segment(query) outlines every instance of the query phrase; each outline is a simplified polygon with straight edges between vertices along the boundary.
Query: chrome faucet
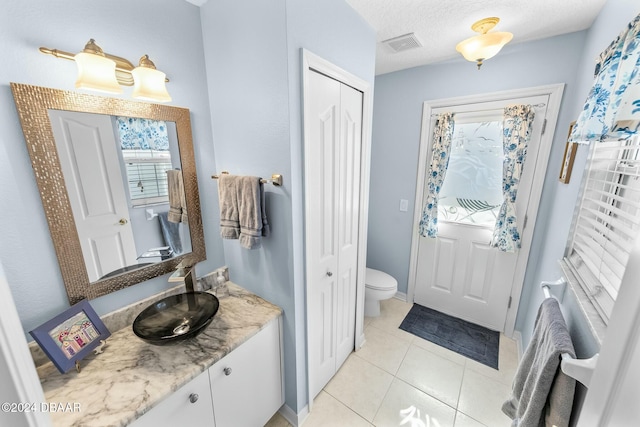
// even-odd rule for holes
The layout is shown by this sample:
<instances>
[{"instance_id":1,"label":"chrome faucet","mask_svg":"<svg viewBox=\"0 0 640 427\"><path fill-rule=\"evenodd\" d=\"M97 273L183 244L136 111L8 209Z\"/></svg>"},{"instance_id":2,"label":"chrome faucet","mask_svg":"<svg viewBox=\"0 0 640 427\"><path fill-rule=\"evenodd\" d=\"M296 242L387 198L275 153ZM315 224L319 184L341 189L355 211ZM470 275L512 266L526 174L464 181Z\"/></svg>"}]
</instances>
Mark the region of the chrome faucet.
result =
<instances>
[{"instance_id":1,"label":"chrome faucet","mask_svg":"<svg viewBox=\"0 0 640 427\"><path fill-rule=\"evenodd\" d=\"M174 282L183 281L185 285L186 291L187 293L191 293L195 291L194 285L193 274L193 266L184 266L182 262L178 264L175 272L169 277L169 282Z\"/></svg>"}]
</instances>

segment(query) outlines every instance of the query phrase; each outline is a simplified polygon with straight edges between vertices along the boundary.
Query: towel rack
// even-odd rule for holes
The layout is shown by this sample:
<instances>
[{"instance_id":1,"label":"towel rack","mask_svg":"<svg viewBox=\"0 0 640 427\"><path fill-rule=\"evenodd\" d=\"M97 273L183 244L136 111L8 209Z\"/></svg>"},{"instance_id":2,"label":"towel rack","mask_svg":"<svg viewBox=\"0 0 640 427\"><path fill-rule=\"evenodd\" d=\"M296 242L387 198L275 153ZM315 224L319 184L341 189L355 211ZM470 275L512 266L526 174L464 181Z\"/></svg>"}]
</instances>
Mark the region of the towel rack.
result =
<instances>
[{"instance_id":1,"label":"towel rack","mask_svg":"<svg viewBox=\"0 0 640 427\"><path fill-rule=\"evenodd\" d=\"M595 369L599 355L597 354L590 358L586 359L575 359L568 353L561 354L561 368L562 372L578 381L587 387L589 387L590 380ZM564 278L561 278L556 281L550 282L544 281L540 284L545 298L555 298L562 302L566 285Z\"/></svg>"},{"instance_id":2,"label":"towel rack","mask_svg":"<svg viewBox=\"0 0 640 427\"><path fill-rule=\"evenodd\" d=\"M282 186L283 184L283 178L281 174L272 174L271 179L262 179L259 181L263 184L269 183L274 185L275 186ZM219 179L220 175L212 175L211 178L214 179ZM225 171L224 171L220 173L223 174L229 174L229 172Z\"/></svg>"}]
</instances>

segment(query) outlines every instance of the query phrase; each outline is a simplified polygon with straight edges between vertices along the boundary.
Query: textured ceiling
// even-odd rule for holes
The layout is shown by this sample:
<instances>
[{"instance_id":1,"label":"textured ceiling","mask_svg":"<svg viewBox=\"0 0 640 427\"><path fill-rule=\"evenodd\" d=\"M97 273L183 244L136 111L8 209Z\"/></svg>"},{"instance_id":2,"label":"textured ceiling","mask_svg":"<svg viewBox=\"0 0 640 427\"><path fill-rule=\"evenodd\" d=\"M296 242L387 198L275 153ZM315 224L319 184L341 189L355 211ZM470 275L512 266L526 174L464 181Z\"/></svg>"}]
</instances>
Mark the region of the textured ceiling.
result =
<instances>
[{"instance_id":1,"label":"textured ceiling","mask_svg":"<svg viewBox=\"0 0 640 427\"><path fill-rule=\"evenodd\" d=\"M512 44L583 30L589 27L607 0L349 0L345 0L377 31L377 41L376 74L382 74L413 67L460 57L455 48L457 43L476 34L470 28L475 21L487 17L496 16L502 19L493 31L507 31L514 34ZM414 32L423 46L414 49L396 53L381 41Z\"/></svg>"}]
</instances>

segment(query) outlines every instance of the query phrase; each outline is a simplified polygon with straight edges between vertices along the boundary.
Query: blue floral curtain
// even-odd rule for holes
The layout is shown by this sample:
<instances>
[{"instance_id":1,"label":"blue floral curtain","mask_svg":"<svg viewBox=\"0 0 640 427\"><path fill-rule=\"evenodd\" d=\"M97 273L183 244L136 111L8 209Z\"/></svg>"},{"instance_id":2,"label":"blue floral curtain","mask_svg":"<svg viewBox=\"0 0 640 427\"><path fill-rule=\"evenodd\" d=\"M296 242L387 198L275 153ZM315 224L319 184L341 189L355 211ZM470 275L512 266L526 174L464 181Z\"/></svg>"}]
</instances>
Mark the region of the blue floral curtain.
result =
<instances>
[{"instance_id":1,"label":"blue floral curtain","mask_svg":"<svg viewBox=\"0 0 640 427\"><path fill-rule=\"evenodd\" d=\"M431 163L429 171L427 189L428 193L421 220L419 224L419 234L424 237L436 238L437 234L437 224L438 196L444 180L449 160L451 143L453 135L454 125L454 113L444 113L437 116L433 137Z\"/></svg>"},{"instance_id":2,"label":"blue floral curtain","mask_svg":"<svg viewBox=\"0 0 640 427\"><path fill-rule=\"evenodd\" d=\"M640 132L640 16L639 14L600 56L596 65L595 76L595 81L570 137L570 141L581 143L611 139L627 138Z\"/></svg>"},{"instance_id":3,"label":"blue floral curtain","mask_svg":"<svg viewBox=\"0 0 640 427\"><path fill-rule=\"evenodd\" d=\"M164 151L169 150L169 144L167 126L165 121L140 118L124 117L117 116L116 120L121 142L121 149L140 149Z\"/></svg>"},{"instance_id":4,"label":"blue floral curtain","mask_svg":"<svg viewBox=\"0 0 640 427\"><path fill-rule=\"evenodd\" d=\"M503 194L504 200L498 215L492 239L491 246L499 248L502 252L514 252L521 244L517 224L515 205L519 183L521 178L532 128L532 124L535 116L534 107L530 105L517 105L505 107L503 122L503 151L504 155L503 166Z\"/></svg>"}]
</instances>

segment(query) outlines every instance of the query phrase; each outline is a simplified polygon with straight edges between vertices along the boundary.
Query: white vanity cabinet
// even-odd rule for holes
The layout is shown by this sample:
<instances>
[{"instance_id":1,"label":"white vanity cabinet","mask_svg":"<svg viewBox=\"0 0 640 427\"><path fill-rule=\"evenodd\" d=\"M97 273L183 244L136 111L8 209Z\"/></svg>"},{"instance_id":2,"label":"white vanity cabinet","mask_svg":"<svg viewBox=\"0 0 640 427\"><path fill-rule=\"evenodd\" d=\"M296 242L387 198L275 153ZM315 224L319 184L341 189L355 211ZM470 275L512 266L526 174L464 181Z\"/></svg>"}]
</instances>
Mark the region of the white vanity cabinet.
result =
<instances>
[{"instance_id":1,"label":"white vanity cabinet","mask_svg":"<svg viewBox=\"0 0 640 427\"><path fill-rule=\"evenodd\" d=\"M213 399L216 427L249 427L264 426L267 422L284 403L282 372L280 329L281 316L266 325L261 331L209 368L209 374Z\"/></svg>"},{"instance_id":2,"label":"white vanity cabinet","mask_svg":"<svg viewBox=\"0 0 640 427\"><path fill-rule=\"evenodd\" d=\"M268 323L258 332L193 380L182 387L130 425L137 427L175 427L180 426L225 427L262 427L284 403L282 368L281 329L281 315Z\"/></svg>"},{"instance_id":3,"label":"white vanity cabinet","mask_svg":"<svg viewBox=\"0 0 640 427\"><path fill-rule=\"evenodd\" d=\"M215 426L211 396L209 377L206 371L182 387L165 399L152 409L130 425L133 427L144 427L211 426Z\"/></svg>"}]
</instances>

